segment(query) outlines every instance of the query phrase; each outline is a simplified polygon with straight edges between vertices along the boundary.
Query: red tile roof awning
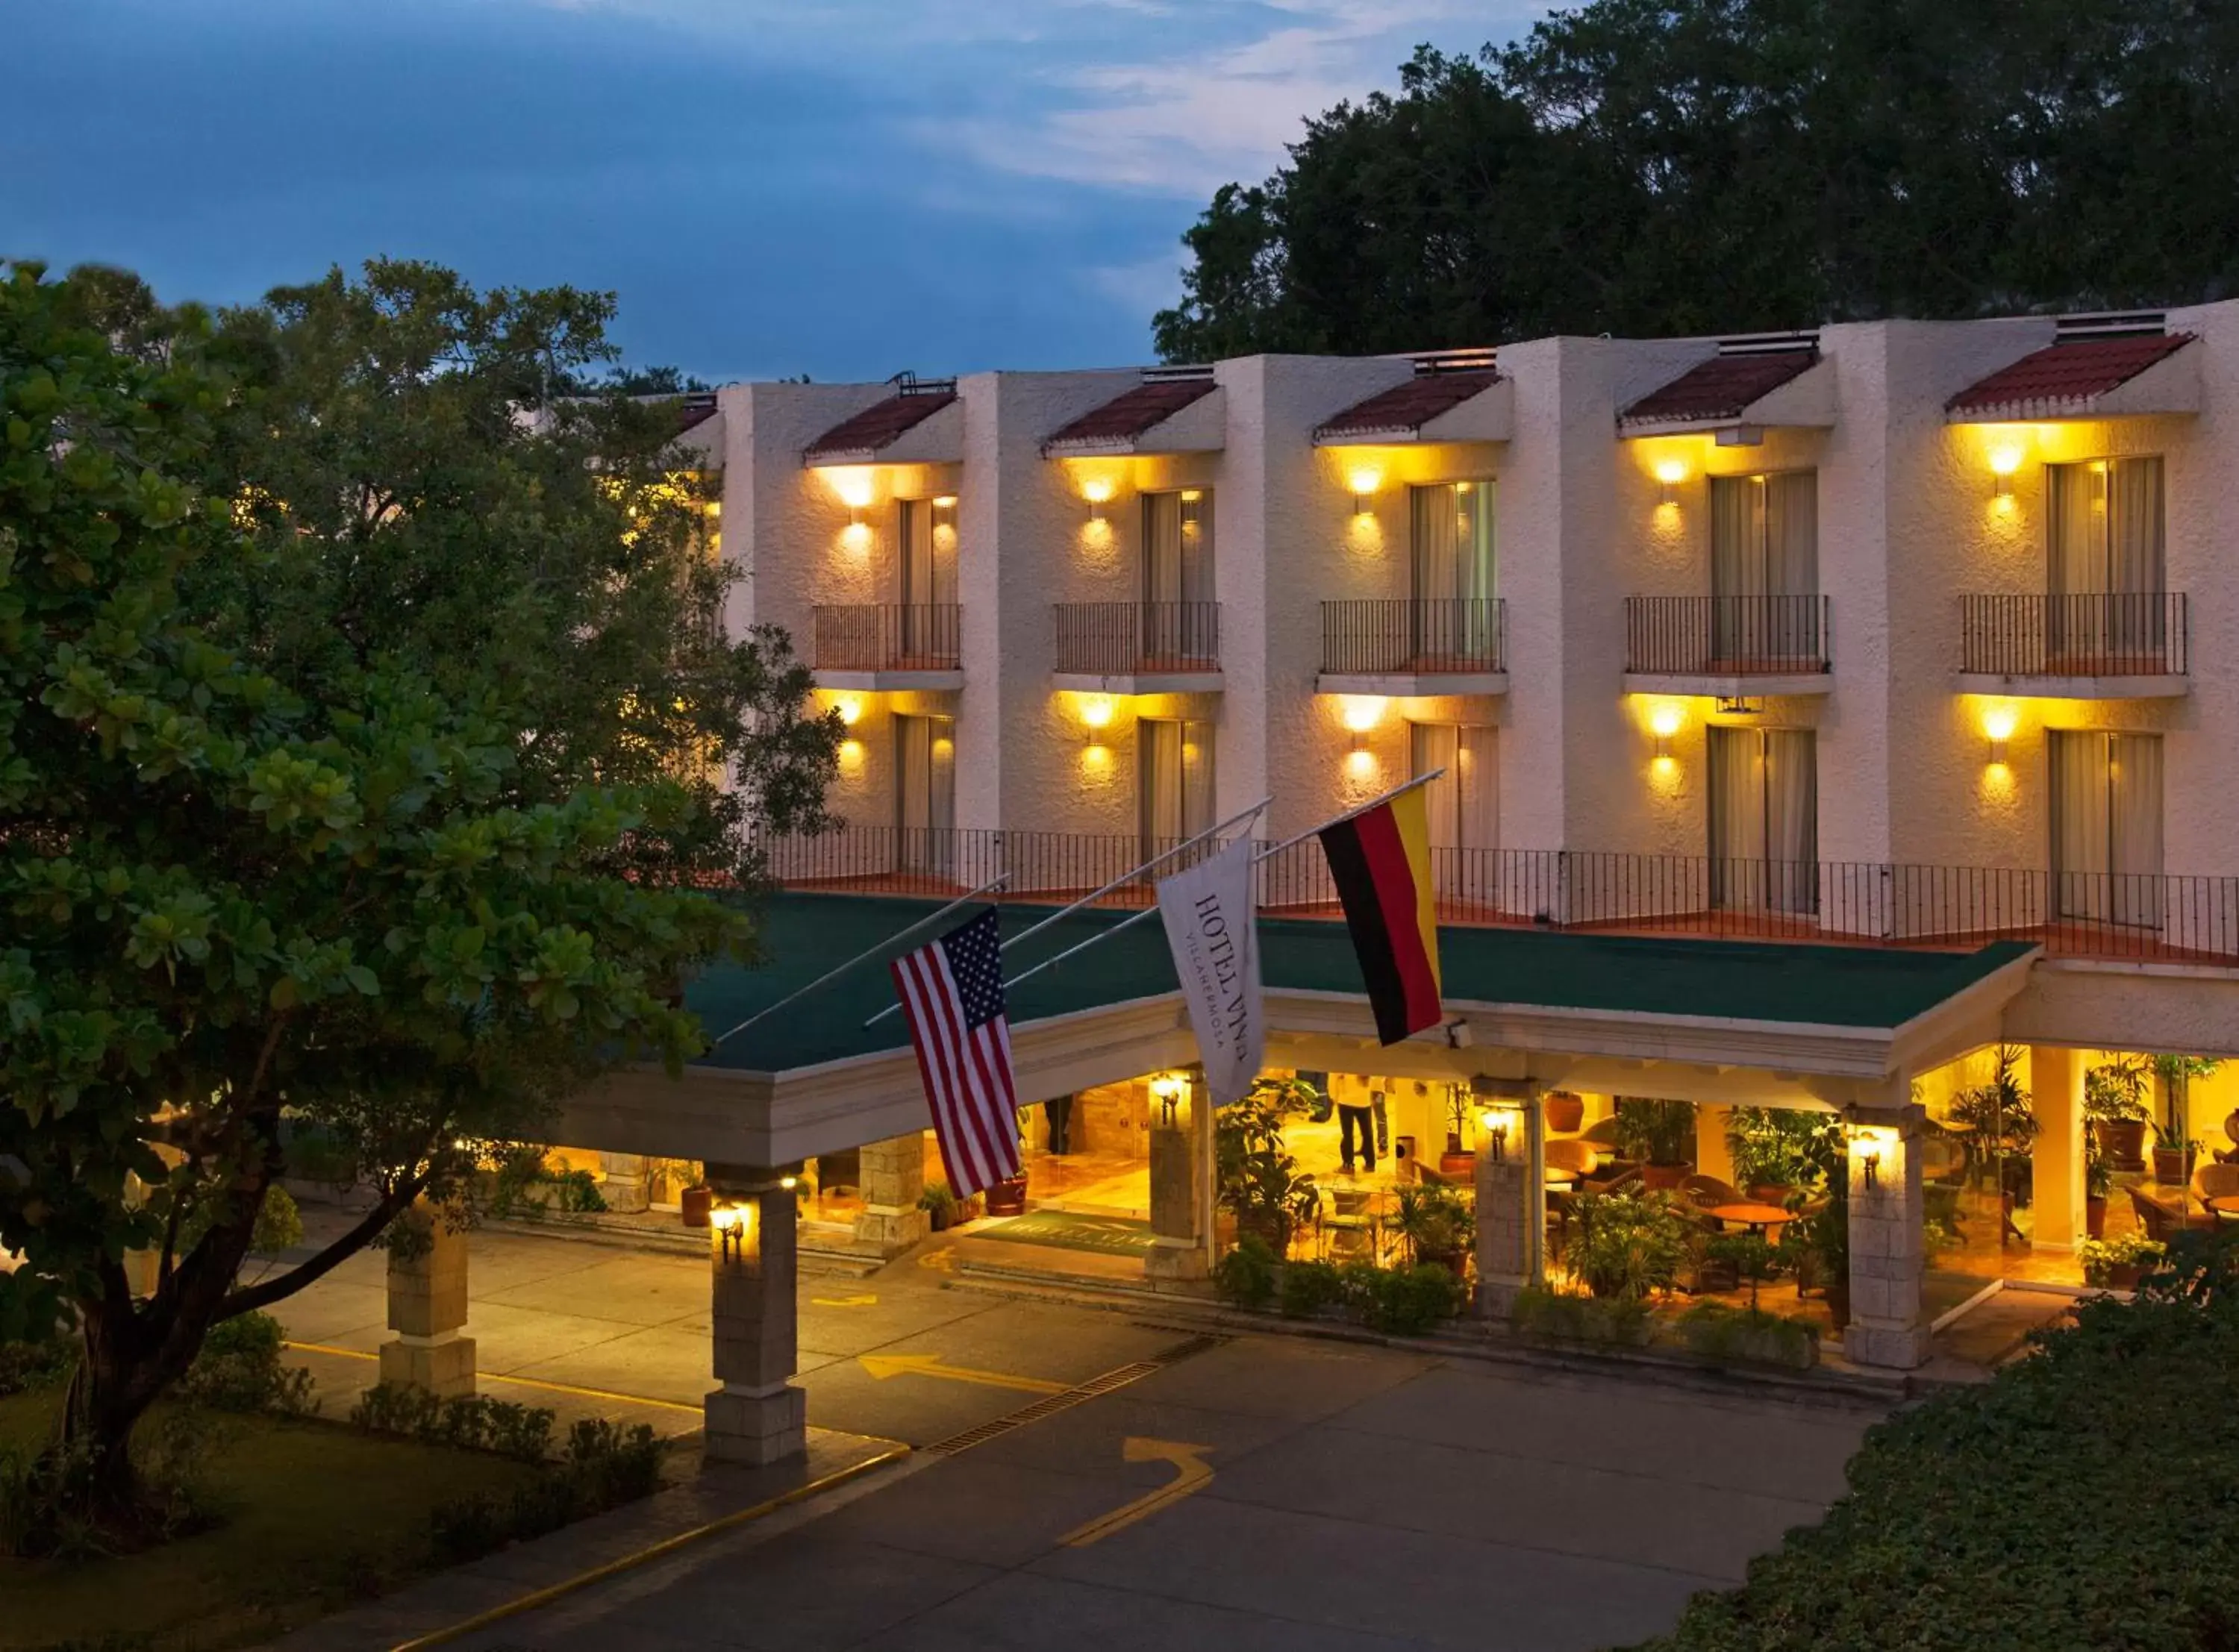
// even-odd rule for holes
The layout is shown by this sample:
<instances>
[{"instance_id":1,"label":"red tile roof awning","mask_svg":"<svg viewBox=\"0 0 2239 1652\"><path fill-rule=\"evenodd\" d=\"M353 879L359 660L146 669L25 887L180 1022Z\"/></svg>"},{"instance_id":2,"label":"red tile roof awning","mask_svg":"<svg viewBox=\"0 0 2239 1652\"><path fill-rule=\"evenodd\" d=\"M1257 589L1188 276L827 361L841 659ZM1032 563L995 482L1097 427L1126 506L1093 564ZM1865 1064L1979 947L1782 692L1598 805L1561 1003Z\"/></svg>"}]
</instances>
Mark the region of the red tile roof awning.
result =
<instances>
[{"instance_id":1,"label":"red tile roof awning","mask_svg":"<svg viewBox=\"0 0 2239 1652\"><path fill-rule=\"evenodd\" d=\"M1801 375L1821 360L1817 348L1721 354L1703 362L1623 409L1618 422L1627 427L1650 423L1692 422L1739 418L1752 403Z\"/></svg>"},{"instance_id":2,"label":"red tile roof awning","mask_svg":"<svg viewBox=\"0 0 2239 1652\"><path fill-rule=\"evenodd\" d=\"M1133 441L1211 393L1216 387L1213 380L1207 376L1200 378L1154 380L1142 382L1069 422L1044 441L1042 451L1047 455L1072 448L1099 447Z\"/></svg>"},{"instance_id":3,"label":"red tile roof awning","mask_svg":"<svg viewBox=\"0 0 2239 1652\"><path fill-rule=\"evenodd\" d=\"M958 400L954 388L907 391L885 398L827 430L803 452L803 463L810 466L869 458L934 414Z\"/></svg>"},{"instance_id":4,"label":"red tile roof awning","mask_svg":"<svg viewBox=\"0 0 2239 1652\"><path fill-rule=\"evenodd\" d=\"M1344 410L1315 429L1314 439L1319 444L1393 436L1414 437L1425 424L1490 388L1499 381L1497 369L1426 373L1370 397Z\"/></svg>"},{"instance_id":5,"label":"red tile roof awning","mask_svg":"<svg viewBox=\"0 0 2239 1652\"><path fill-rule=\"evenodd\" d=\"M2046 417L2087 411L2094 399L2116 388L2193 342L2192 334L2120 336L2058 342L2035 352L1962 390L1947 402L1947 413L1973 419Z\"/></svg>"}]
</instances>

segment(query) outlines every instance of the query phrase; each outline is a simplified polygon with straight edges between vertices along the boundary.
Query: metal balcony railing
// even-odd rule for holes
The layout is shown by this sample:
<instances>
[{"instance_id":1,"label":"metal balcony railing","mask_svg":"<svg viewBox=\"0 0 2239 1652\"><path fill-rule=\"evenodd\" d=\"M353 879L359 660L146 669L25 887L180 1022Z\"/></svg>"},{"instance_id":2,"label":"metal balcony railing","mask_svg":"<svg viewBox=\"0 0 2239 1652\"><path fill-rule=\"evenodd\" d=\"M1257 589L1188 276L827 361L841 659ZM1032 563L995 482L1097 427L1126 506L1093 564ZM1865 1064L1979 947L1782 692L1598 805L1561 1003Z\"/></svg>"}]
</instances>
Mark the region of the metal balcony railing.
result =
<instances>
[{"instance_id":1,"label":"metal balcony railing","mask_svg":"<svg viewBox=\"0 0 2239 1652\"><path fill-rule=\"evenodd\" d=\"M954 670L960 665L960 607L957 605L867 604L818 606L812 609L812 666L819 669L870 671Z\"/></svg>"},{"instance_id":2,"label":"metal balcony railing","mask_svg":"<svg viewBox=\"0 0 2239 1652\"><path fill-rule=\"evenodd\" d=\"M2188 962L2239 968L2239 876L2074 872L2029 869L1565 851L1434 848L1431 869L1444 923L1626 934L1966 951L1999 939L2033 941L2056 956ZM950 896L1011 873L1000 899L1061 904L1126 875L1162 846L1133 835L846 826L823 836L778 838L763 847L767 873L781 886L806 890ZM1337 893L1319 846L1310 839L1259 863L1256 894L1262 911L1279 916L1338 918ZM1155 881L1213 847L1205 846L1123 884L1103 904L1138 907L1152 900Z\"/></svg>"},{"instance_id":3,"label":"metal balcony railing","mask_svg":"<svg viewBox=\"0 0 2239 1652\"><path fill-rule=\"evenodd\" d=\"M1830 669L1829 599L1816 595L1737 595L1695 597L1633 596L1626 598L1626 672L1645 674L1688 675L1788 674L1824 673Z\"/></svg>"},{"instance_id":4,"label":"metal balcony railing","mask_svg":"<svg viewBox=\"0 0 2239 1652\"><path fill-rule=\"evenodd\" d=\"M1322 602L1322 671L1328 673L1375 675L1484 673L1504 670L1505 604L1497 598L1359 600Z\"/></svg>"},{"instance_id":5,"label":"metal balcony railing","mask_svg":"<svg viewBox=\"0 0 2239 1652\"><path fill-rule=\"evenodd\" d=\"M2189 671L2189 614L2187 596L2178 592L2022 594L1970 594L1962 596L1962 672L1971 673L2022 676L2181 676Z\"/></svg>"},{"instance_id":6,"label":"metal balcony railing","mask_svg":"<svg viewBox=\"0 0 2239 1652\"><path fill-rule=\"evenodd\" d=\"M1219 604L1213 602L1094 602L1058 604L1055 607L1056 642L1055 670L1060 673L1103 675L1124 675L1147 672L1209 673L1219 670Z\"/></svg>"}]
</instances>

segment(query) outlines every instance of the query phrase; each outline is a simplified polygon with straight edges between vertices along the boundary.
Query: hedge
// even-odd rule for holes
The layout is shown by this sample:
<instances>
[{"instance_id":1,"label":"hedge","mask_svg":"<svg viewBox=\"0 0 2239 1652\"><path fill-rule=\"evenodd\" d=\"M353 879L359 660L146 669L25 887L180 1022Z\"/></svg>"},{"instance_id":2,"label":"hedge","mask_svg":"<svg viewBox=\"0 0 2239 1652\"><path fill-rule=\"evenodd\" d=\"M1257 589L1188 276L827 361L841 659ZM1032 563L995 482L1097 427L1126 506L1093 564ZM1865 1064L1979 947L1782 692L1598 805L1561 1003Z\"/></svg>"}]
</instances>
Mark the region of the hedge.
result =
<instances>
[{"instance_id":1,"label":"hedge","mask_svg":"<svg viewBox=\"0 0 2239 1652\"><path fill-rule=\"evenodd\" d=\"M2199 1236L2126 1302L2103 1296L2080 1304L2074 1325L2037 1334L2037 1350L1978 1388L1943 1392L1875 1427L1848 1470L1850 1489L1819 1526L1791 1531L1782 1549L1753 1562L1742 1589L1696 1596L1674 1635L1647 1644L1667 1652L1768 1652L1773 1649L1962 1649L1974 1652L2239 1647L2239 1251L2222 1238Z\"/></svg>"}]
</instances>

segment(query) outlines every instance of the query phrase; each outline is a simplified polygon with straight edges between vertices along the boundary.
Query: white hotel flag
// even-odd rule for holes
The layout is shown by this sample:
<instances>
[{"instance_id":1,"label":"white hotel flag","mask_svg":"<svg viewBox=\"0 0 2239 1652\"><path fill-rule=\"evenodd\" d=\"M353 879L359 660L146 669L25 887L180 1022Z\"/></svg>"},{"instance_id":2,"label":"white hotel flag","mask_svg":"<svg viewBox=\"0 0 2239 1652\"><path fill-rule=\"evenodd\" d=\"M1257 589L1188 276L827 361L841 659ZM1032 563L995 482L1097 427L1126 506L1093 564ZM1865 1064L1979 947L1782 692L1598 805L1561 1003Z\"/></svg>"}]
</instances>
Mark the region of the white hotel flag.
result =
<instances>
[{"instance_id":1,"label":"white hotel flag","mask_svg":"<svg viewBox=\"0 0 2239 1652\"><path fill-rule=\"evenodd\" d=\"M1252 892L1254 843L1241 838L1199 863L1157 884L1158 906L1196 1037L1212 1098L1216 1106L1233 1105L1248 1092L1262 1065L1266 1038L1260 972Z\"/></svg>"}]
</instances>

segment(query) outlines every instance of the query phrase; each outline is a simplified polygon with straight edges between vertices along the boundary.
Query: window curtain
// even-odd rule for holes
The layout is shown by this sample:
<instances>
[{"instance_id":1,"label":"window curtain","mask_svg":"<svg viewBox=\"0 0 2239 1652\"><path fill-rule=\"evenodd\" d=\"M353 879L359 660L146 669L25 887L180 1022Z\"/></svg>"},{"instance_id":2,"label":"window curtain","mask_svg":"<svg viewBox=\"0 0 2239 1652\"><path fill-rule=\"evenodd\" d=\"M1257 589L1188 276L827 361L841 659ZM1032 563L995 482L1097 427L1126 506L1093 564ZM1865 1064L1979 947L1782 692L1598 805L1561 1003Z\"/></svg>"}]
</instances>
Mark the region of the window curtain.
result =
<instances>
[{"instance_id":1,"label":"window curtain","mask_svg":"<svg viewBox=\"0 0 2239 1652\"><path fill-rule=\"evenodd\" d=\"M2049 733L2051 805L2051 854L2056 916L2069 919L2103 921L2109 914L2106 874L2111 865L2109 835L2109 750L2107 736L2095 732L2055 731Z\"/></svg>"},{"instance_id":2,"label":"window curtain","mask_svg":"<svg viewBox=\"0 0 2239 1652\"><path fill-rule=\"evenodd\" d=\"M1810 730L1764 730L1766 867L1766 901L1771 909L1786 912L1810 912L1817 910L1816 732Z\"/></svg>"},{"instance_id":3,"label":"window curtain","mask_svg":"<svg viewBox=\"0 0 2239 1652\"><path fill-rule=\"evenodd\" d=\"M1825 645L1818 636L1817 603L1807 600L1818 594L1817 552L1817 478L1815 470L1772 474L1764 479L1765 565L1764 590L1769 599L1765 628L1770 652L1777 660L1817 660Z\"/></svg>"},{"instance_id":4,"label":"window curtain","mask_svg":"<svg viewBox=\"0 0 2239 1652\"><path fill-rule=\"evenodd\" d=\"M1728 661L1816 659L1824 643L1816 636L1817 605L1802 600L1817 596L1816 470L1711 478L1711 643L1714 660Z\"/></svg>"},{"instance_id":5,"label":"window curtain","mask_svg":"<svg viewBox=\"0 0 2239 1652\"><path fill-rule=\"evenodd\" d=\"M1143 653L1153 660L1199 660L1214 657L1210 605L1215 601L1212 497L1209 488L1146 494L1142 497L1144 534L1144 601L1157 606L1146 618Z\"/></svg>"},{"instance_id":6,"label":"window curtain","mask_svg":"<svg viewBox=\"0 0 2239 1652\"><path fill-rule=\"evenodd\" d=\"M1753 873L1764 854L1764 780L1762 742L1756 730L1713 725L1708 731L1710 787L1709 809L1711 900L1717 907L1746 908L1756 905L1757 881Z\"/></svg>"},{"instance_id":7,"label":"window curtain","mask_svg":"<svg viewBox=\"0 0 2239 1652\"><path fill-rule=\"evenodd\" d=\"M1420 662L1488 660L1494 638L1491 600L1495 594L1497 570L1497 495L1490 478L1411 488L1413 615L1412 657Z\"/></svg>"},{"instance_id":8,"label":"window curtain","mask_svg":"<svg viewBox=\"0 0 2239 1652\"><path fill-rule=\"evenodd\" d=\"M1209 721L1146 719L1139 722L1140 833L1146 858L1211 827L1213 823L1215 773L1213 726Z\"/></svg>"},{"instance_id":9,"label":"window curtain","mask_svg":"<svg viewBox=\"0 0 2239 1652\"><path fill-rule=\"evenodd\" d=\"M2109 476L2108 590L2113 594L2108 627L2111 650L2129 659L2160 657L2166 642L2167 616L2160 594L2167 589L2163 467L2160 456L2114 461Z\"/></svg>"},{"instance_id":10,"label":"window curtain","mask_svg":"<svg viewBox=\"0 0 2239 1652\"><path fill-rule=\"evenodd\" d=\"M1498 839L1498 778L1496 731L1492 726L1410 722L1412 775L1445 772L1424 787L1436 888L1442 894L1489 900L1495 886Z\"/></svg>"},{"instance_id":11,"label":"window curtain","mask_svg":"<svg viewBox=\"0 0 2239 1652\"><path fill-rule=\"evenodd\" d=\"M955 645L952 621L929 610L957 604L955 506L927 499L900 500L900 647L904 662L944 658Z\"/></svg>"},{"instance_id":12,"label":"window curtain","mask_svg":"<svg viewBox=\"0 0 2239 1652\"><path fill-rule=\"evenodd\" d=\"M898 864L905 870L950 873L954 863L954 753L953 718L898 715L894 720L896 746L896 814L899 844Z\"/></svg>"},{"instance_id":13,"label":"window curtain","mask_svg":"<svg viewBox=\"0 0 2239 1652\"><path fill-rule=\"evenodd\" d=\"M2116 923L2159 928L2162 919L2163 753L2159 734L2117 734L2107 737L2109 792L2107 837L2110 877L2109 912Z\"/></svg>"}]
</instances>

